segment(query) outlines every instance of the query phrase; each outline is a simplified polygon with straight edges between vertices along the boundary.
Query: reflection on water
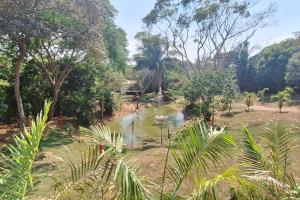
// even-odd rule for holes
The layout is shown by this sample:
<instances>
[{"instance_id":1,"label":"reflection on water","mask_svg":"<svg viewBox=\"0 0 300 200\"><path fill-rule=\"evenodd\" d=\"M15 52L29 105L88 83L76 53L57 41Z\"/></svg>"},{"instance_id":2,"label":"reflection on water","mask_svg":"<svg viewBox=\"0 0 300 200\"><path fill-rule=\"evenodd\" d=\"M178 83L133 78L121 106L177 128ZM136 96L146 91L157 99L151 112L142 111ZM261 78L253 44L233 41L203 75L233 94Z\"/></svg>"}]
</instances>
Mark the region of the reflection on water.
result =
<instances>
[{"instance_id":1,"label":"reflection on water","mask_svg":"<svg viewBox=\"0 0 300 200\"><path fill-rule=\"evenodd\" d=\"M150 139L153 140L158 140L160 137L161 127L159 123L156 119L157 114L158 116L158 111L154 106L149 108L145 108L137 113L129 114L120 119L114 120L107 124L113 131L120 132L124 133L124 140L126 144L131 145L131 144L135 145L139 144L144 140ZM167 116L163 124L162 128L163 137L166 138L168 129L169 128L171 132L175 131L180 127L184 125L184 117L183 113L176 110L166 105L162 105L160 108L160 115ZM134 130L132 133L132 126L134 126Z\"/></svg>"}]
</instances>

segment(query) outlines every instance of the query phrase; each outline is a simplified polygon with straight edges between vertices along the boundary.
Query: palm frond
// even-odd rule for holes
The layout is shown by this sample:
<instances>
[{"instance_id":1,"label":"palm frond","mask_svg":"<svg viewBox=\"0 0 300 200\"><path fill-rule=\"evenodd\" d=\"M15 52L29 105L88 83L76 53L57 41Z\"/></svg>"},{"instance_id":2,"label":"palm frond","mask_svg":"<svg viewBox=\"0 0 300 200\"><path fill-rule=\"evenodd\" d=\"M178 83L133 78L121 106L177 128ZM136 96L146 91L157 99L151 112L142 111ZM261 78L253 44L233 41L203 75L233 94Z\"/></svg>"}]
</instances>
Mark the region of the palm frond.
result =
<instances>
[{"instance_id":1,"label":"palm frond","mask_svg":"<svg viewBox=\"0 0 300 200\"><path fill-rule=\"evenodd\" d=\"M150 192L144 185L148 185L150 184L154 186L155 184L148 179L144 177L139 177L136 175L138 172L138 167L134 166L127 161L123 159L119 159L117 163L116 171L115 172L114 181L116 185L118 193L118 199L127 200L142 200L151 199Z\"/></svg>"},{"instance_id":2,"label":"palm frond","mask_svg":"<svg viewBox=\"0 0 300 200\"><path fill-rule=\"evenodd\" d=\"M283 191L286 193L290 194L290 186L287 184L276 179L271 176L269 171L257 171L256 174L250 175L242 175L242 177L247 179L248 180L255 182L260 185L262 185L264 184L271 187L271 188L275 188L276 193L278 193L278 191Z\"/></svg>"},{"instance_id":3,"label":"palm frond","mask_svg":"<svg viewBox=\"0 0 300 200\"><path fill-rule=\"evenodd\" d=\"M0 171L0 190L1 194L0 198L9 199L24 199L29 185L33 188L31 172L33 164L35 157L39 150L40 141L46 126L47 117L51 104L51 103L46 101L44 105L44 110L37 117L35 121L32 121L31 131L25 130L25 133L20 133L20 136L14 136L14 145L8 145L8 155L1 154L1 160L0 162L3 167Z\"/></svg>"},{"instance_id":4,"label":"palm frond","mask_svg":"<svg viewBox=\"0 0 300 200\"><path fill-rule=\"evenodd\" d=\"M200 122L191 127L189 127L180 132L177 138L178 144L178 149L173 149L172 152L173 160L169 166L169 173L171 177L171 181L175 183L176 186L173 192L175 196L182 183L195 165L198 170L206 170L209 166L209 162L216 165L222 163L222 158L230 155L230 151L235 145L234 141L230 135L224 132L224 129L218 130L207 127L204 123Z\"/></svg>"},{"instance_id":5,"label":"palm frond","mask_svg":"<svg viewBox=\"0 0 300 200\"><path fill-rule=\"evenodd\" d=\"M117 153L121 153L123 149L123 143L124 145L123 139L123 135L119 133L113 132L113 134L109 127L102 126L91 126L90 129L84 128L85 127L80 127L80 131L87 136L93 137L92 138L94 143L95 142L97 144L103 143L109 146L117 151Z\"/></svg>"},{"instance_id":6,"label":"palm frond","mask_svg":"<svg viewBox=\"0 0 300 200\"><path fill-rule=\"evenodd\" d=\"M243 172L244 170L245 174L249 174L256 173L256 171L265 170L266 170L266 163L265 165L266 159L263 155L262 150L257 144L253 136L247 128L244 128L242 134L243 132L243 147L242 145L243 154L241 157L243 168Z\"/></svg>"},{"instance_id":7,"label":"palm frond","mask_svg":"<svg viewBox=\"0 0 300 200\"><path fill-rule=\"evenodd\" d=\"M266 124L264 133L262 137L263 140L267 145L265 150L258 146L254 138L250 132L245 127L243 130L243 146L242 165L243 175L240 176L249 181L256 183L259 189L265 188L265 192L268 191L270 192L266 194L272 195L277 198L284 196L291 196L291 186L293 187L295 184L293 177L289 170L289 168L292 162L290 158L291 150L295 148L294 141L295 141L292 133L292 129L287 125L276 122L271 122Z\"/></svg>"},{"instance_id":8,"label":"palm frond","mask_svg":"<svg viewBox=\"0 0 300 200\"><path fill-rule=\"evenodd\" d=\"M92 137L94 145L84 152L78 161L65 161L68 165L70 173L61 180L54 178L55 183L54 187L59 193L55 195L57 199L69 197L74 200L74 195L81 198L103 197L107 197L115 199L134 200L149 199L149 192L144 185L147 181L136 175L138 167L134 167L124 158L120 158L121 153L122 151L123 139L121 134L111 133L110 129L103 126L99 127L94 126L90 129L81 128L81 132ZM98 144L102 142L110 147L99 153Z\"/></svg>"},{"instance_id":9,"label":"palm frond","mask_svg":"<svg viewBox=\"0 0 300 200\"><path fill-rule=\"evenodd\" d=\"M112 154L112 149L109 149L99 154L99 149L95 146L88 146L87 150L84 150L80 157L79 161L73 160L69 160L62 158L67 165L69 170L69 174L66 174L66 169L63 169L61 174L63 178L59 179L55 177L52 177L55 183L53 186L55 194L55 199L62 199L68 196L77 195L84 195L88 196L91 191L101 190L103 196L109 188L104 186L107 184L112 173L113 168L114 154Z\"/></svg>"},{"instance_id":10,"label":"palm frond","mask_svg":"<svg viewBox=\"0 0 300 200\"><path fill-rule=\"evenodd\" d=\"M275 122L271 122L266 124L264 133L263 137L267 143L269 152L269 156L272 162L272 169L274 177L274 178L278 179L282 181L286 180L291 163L292 165L292 161L290 158L291 152L295 147L296 149L295 139L292 128L288 125L283 123Z\"/></svg>"},{"instance_id":11,"label":"palm frond","mask_svg":"<svg viewBox=\"0 0 300 200\"><path fill-rule=\"evenodd\" d=\"M217 194L216 189L219 184L224 181L234 182L238 182L239 177L239 173L238 169L234 168L228 168L222 173L218 175L217 175L211 179L205 179L200 177L200 179L196 179L195 182L195 187L191 195L190 200L206 200L217 199Z\"/></svg>"}]
</instances>

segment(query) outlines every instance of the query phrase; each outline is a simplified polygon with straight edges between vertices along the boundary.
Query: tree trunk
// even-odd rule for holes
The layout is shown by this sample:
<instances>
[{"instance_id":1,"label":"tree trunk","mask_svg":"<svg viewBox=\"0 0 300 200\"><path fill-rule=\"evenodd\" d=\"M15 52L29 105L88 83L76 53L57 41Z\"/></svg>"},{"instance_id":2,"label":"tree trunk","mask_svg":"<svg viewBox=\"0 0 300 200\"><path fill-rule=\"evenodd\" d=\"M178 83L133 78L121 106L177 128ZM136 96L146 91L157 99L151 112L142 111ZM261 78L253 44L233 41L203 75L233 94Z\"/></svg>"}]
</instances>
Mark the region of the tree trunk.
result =
<instances>
[{"instance_id":1,"label":"tree trunk","mask_svg":"<svg viewBox=\"0 0 300 200\"><path fill-rule=\"evenodd\" d=\"M58 100L60 90L60 86L61 84L56 82L54 85L53 92L53 98L52 102L53 101L49 112L49 116L48 117L49 121L52 121L54 116L56 105L56 104Z\"/></svg>"},{"instance_id":2,"label":"tree trunk","mask_svg":"<svg viewBox=\"0 0 300 200\"><path fill-rule=\"evenodd\" d=\"M103 121L104 115L104 96L103 99L101 101L101 115Z\"/></svg>"},{"instance_id":3,"label":"tree trunk","mask_svg":"<svg viewBox=\"0 0 300 200\"><path fill-rule=\"evenodd\" d=\"M136 103L136 110L139 109L139 98Z\"/></svg>"},{"instance_id":4,"label":"tree trunk","mask_svg":"<svg viewBox=\"0 0 300 200\"><path fill-rule=\"evenodd\" d=\"M15 68L15 85L14 89L17 106L18 111L20 120L20 127L22 132L24 133L25 131L25 117L23 105L20 93L20 73L22 65L23 62L26 54L26 41L24 37L23 39L21 39L18 45L19 47L19 52L20 50L18 57L16 61Z\"/></svg>"},{"instance_id":5,"label":"tree trunk","mask_svg":"<svg viewBox=\"0 0 300 200\"><path fill-rule=\"evenodd\" d=\"M166 88L165 75L164 65L161 69L161 73L160 71L161 75L161 84L162 94L165 95Z\"/></svg>"}]
</instances>

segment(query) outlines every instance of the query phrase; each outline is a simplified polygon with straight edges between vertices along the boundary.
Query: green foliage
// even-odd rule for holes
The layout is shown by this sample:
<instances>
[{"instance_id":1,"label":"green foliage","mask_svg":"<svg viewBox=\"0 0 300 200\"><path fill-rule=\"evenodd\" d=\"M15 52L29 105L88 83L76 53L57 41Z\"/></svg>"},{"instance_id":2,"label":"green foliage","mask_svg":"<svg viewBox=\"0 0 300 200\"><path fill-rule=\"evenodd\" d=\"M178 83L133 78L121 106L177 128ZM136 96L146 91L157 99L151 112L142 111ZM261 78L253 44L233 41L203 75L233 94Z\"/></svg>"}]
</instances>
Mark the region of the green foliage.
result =
<instances>
[{"instance_id":1,"label":"green foliage","mask_svg":"<svg viewBox=\"0 0 300 200\"><path fill-rule=\"evenodd\" d=\"M89 94L85 94L81 92L74 92L71 98L73 102L73 106L77 109L75 109L75 113L77 120L78 123L88 125L92 123L93 105L92 97L88 95L91 95Z\"/></svg>"},{"instance_id":2,"label":"green foliage","mask_svg":"<svg viewBox=\"0 0 300 200\"><path fill-rule=\"evenodd\" d=\"M11 56L19 52L17 44L21 41L26 47L26 54L21 71L21 77L20 88L26 116L36 115L43 104L43 99L52 98L55 116L61 112L70 116L75 116L84 123L90 123L94 104L97 99L94 89L96 84L96 77L110 77L120 77L119 73L125 70L128 54L126 48L127 42L125 32L114 24L114 16L116 11L108 1L99 1L95 0L89 1L64 1L22 1L18 2L6 1L0 4L1 18L0 38L1 42L0 53L0 80L6 80L11 86L1 90L5 95L1 95L0 105L1 121L10 122L15 120L17 112L13 88L14 76L14 65L17 59ZM108 89L104 83L101 90L105 90L105 101L106 113L111 114L116 106L113 91L118 91L117 87ZM87 103L93 104L88 107ZM23 33L17 35L14 33Z\"/></svg>"},{"instance_id":3,"label":"green foliage","mask_svg":"<svg viewBox=\"0 0 300 200\"><path fill-rule=\"evenodd\" d=\"M27 129L24 134L20 132L20 136L15 136L14 139L15 145L9 145L8 150L8 155L1 154L1 171L0 184L1 198L10 199L25 199L27 190L28 190L29 186L33 187L32 177L31 175L32 171L32 167L35 157L39 150L40 143L46 124L48 112L50 108L51 103L46 101L44 106L44 110L37 116L36 121L32 121L31 133Z\"/></svg>"},{"instance_id":4,"label":"green foliage","mask_svg":"<svg viewBox=\"0 0 300 200\"><path fill-rule=\"evenodd\" d=\"M167 66L166 71L166 82L168 90L168 95L174 100L178 98L178 97L182 95L183 91L180 90L180 88L182 88L183 83L186 78L181 69L179 60L178 60L174 58L171 62L174 63L170 66Z\"/></svg>"},{"instance_id":5,"label":"green foliage","mask_svg":"<svg viewBox=\"0 0 300 200\"><path fill-rule=\"evenodd\" d=\"M256 62L256 66L259 72L262 79L261 82L263 82L263 87L269 88L271 92L277 92L278 90L282 90L285 86L285 78L286 68L287 64L293 53L299 49L299 41L300 43L299 37L295 39L289 39L280 43L272 45L266 48L255 58Z\"/></svg>"},{"instance_id":6,"label":"green foliage","mask_svg":"<svg viewBox=\"0 0 300 200\"><path fill-rule=\"evenodd\" d=\"M283 91L279 91L277 94L272 97L273 100L278 101L278 106L280 110L280 114L282 111L282 109L284 102L289 102L291 99L291 94L293 93L293 89L289 87L286 87Z\"/></svg>"},{"instance_id":7,"label":"green foliage","mask_svg":"<svg viewBox=\"0 0 300 200\"><path fill-rule=\"evenodd\" d=\"M152 35L145 32L141 32L136 35L136 39L140 41L142 45L138 49L138 53L134 56L134 60L136 63L136 69L139 70L143 69L147 69L152 72L153 76L152 77L152 82L151 87L152 91L158 92L160 87L164 91L166 86L165 81L165 69L169 63L168 54L168 41L160 35Z\"/></svg>"},{"instance_id":8,"label":"green foliage","mask_svg":"<svg viewBox=\"0 0 300 200\"><path fill-rule=\"evenodd\" d=\"M189 81L184 82L182 90L185 98L189 104L193 105L198 104L200 105L200 111L206 121L210 121L210 118L212 114L212 107L215 100L215 96L219 96L224 95L224 100L226 104L232 103L234 97L236 92L236 87L234 74L232 70L230 69L217 70L213 70L207 69L208 70L203 70L201 74L194 78L193 82Z\"/></svg>"},{"instance_id":9,"label":"green foliage","mask_svg":"<svg viewBox=\"0 0 300 200\"><path fill-rule=\"evenodd\" d=\"M92 126L90 130L85 128L81 128L82 133L91 138L90 139L86 149L81 156L80 162L76 162L71 160L66 160L71 174L70 180L65 174L63 179L54 178L55 183L54 187L57 193L55 199L65 199L104 198L109 198L127 200L131 200L150 199L150 194L148 190L144 185L148 180L145 179L136 175L138 168L133 165L128 159L121 154L123 150L123 135L121 134L112 133L109 128ZM103 146L107 144L107 149ZM102 144L103 148L100 148Z\"/></svg>"},{"instance_id":10,"label":"green foliage","mask_svg":"<svg viewBox=\"0 0 300 200\"><path fill-rule=\"evenodd\" d=\"M288 62L287 66L286 67L286 74L285 78L288 85L295 87L299 87L300 85L300 52L295 52L291 57Z\"/></svg>"},{"instance_id":11,"label":"green foliage","mask_svg":"<svg viewBox=\"0 0 300 200\"><path fill-rule=\"evenodd\" d=\"M263 144L259 146L248 129L243 129L243 144L242 167L243 177L252 182L256 183L255 189L259 192L257 197L261 199L278 199L293 198L292 189L297 189L297 185L294 180L291 165L292 164L291 153L296 147L294 129L283 123L271 122L265 125L264 133L262 136L262 140ZM262 146L266 144L266 149L263 150ZM251 194L247 192L246 196L251 196Z\"/></svg>"},{"instance_id":12,"label":"green foliage","mask_svg":"<svg viewBox=\"0 0 300 200\"><path fill-rule=\"evenodd\" d=\"M35 62L32 60L30 61L25 63L24 66L21 77L21 83L22 81L21 89L21 93L24 106L25 113L29 116L34 116L38 114L40 109L43 105L43 104L44 99L48 99L51 98L51 94L52 92L50 83L44 78L44 74L42 70L40 70L40 66Z\"/></svg>"},{"instance_id":13,"label":"green foliage","mask_svg":"<svg viewBox=\"0 0 300 200\"><path fill-rule=\"evenodd\" d=\"M257 97L255 93L251 92L244 92L244 96L246 107L247 105L247 109L248 113L250 111L250 107L253 106L257 99Z\"/></svg>"},{"instance_id":14,"label":"green foliage","mask_svg":"<svg viewBox=\"0 0 300 200\"><path fill-rule=\"evenodd\" d=\"M104 38L106 46L108 57L114 69L120 71L125 72L125 71L127 65L128 57L128 51L126 48L127 44L127 40L125 31L115 25L114 23L110 22L106 27L104 30Z\"/></svg>"},{"instance_id":15,"label":"green foliage","mask_svg":"<svg viewBox=\"0 0 300 200\"><path fill-rule=\"evenodd\" d=\"M196 200L200 199L202 200L219 199L219 196L217 192L219 184L222 182L229 182L233 183L238 181L238 175L239 177L238 170L235 168L228 168L220 174L219 174L214 177L210 179L206 179L204 178L200 179L196 179L196 181L193 193L191 195L190 199L192 200ZM224 195L219 195L222 196Z\"/></svg>"},{"instance_id":16,"label":"green foliage","mask_svg":"<svg viewBox=\"0 0 300 200\"><path fill-rule=\"evenodd\" d=\"M291 38L276 44L271 45L265 48L258 54L248 59L249 64L243 67L250 70L243 72L246 79L244 82L244 86L243 91L258 91L264 88L269 88L270 93L275 93L283 89L289 85L294 87L297 82L297 69L295 64L297 53L295 53L299 51L300 37Z\"/></svg>"},{"instance_id":17,"label":"green foliage","mask_svg":"<svg viewBox=\"0 0 300 200\"><path fill-rule=\"evenodd\" d=\"M231 151L235 145L234 141L230 135L224 132L224 129L218 130L207 127L204 123L198 122L194 126L186 128L181 132L177 135L176 140L176 148L172 150L172 154L173 158L168 167L170 175L170 179L175 185L173 192L174 197L181 185L191 171L195 168L193 167L197 168L196 172L199 176L203 174L201 172L209 171L209 163L211 162L217 165L222 163L222 158L229 156Z\"/></svg>"},{"instance_id":18,"label":"green foliage","mask_svg":"<svg viewBox=\"0 0 300 200\"><path fill-rule=\"evenodd\" d=\"M263 99L262 100L262 101L264 104L266 96L268 95L270 91L269 88L265 88L263 89L259 91L258 90L257 96Z\"/></svg>"},{"instance_id":19,"label":"green foliage","mask_svg":"<svg viewBox=\"0 0 300 200\"><path fill-rule=\"evenodd\" d=\"M229 114L230 114L232 107L233 102L237 99L237 85L236 80L234 77L234 73L229 71L229 78L228 76L225 80L224 78L224 83L222 95L222 99L221 102L223 103L223 107L224 109L228 109Z\"/></svg>"},{"instance_id":20,"label":"green foliage","mask_svg":"<svg viewBox=\"0 0 300 200\"><path fill-rule=\"evenodd\" d=\"M4 89L0 87L0 121L4 121L5 120L4 117L8 109L8 107L6 103L6 93Z\"/></svg>"},{"instance_id":21,"label":"green foliage","mask_svg":"<svg viewBox=\"0 0 300 200\"><path fill-rule=\"evenodd\" d=\"M37 8L41 6L41 2L25 1L17 1L3 0L0 5L0 38L7 36L16 43L19 39L25 37L28 39L35 36L43 37L48 35L49 31L43 23L38 20L37 15L38 10Z\"/></svg>"}]
</instances>

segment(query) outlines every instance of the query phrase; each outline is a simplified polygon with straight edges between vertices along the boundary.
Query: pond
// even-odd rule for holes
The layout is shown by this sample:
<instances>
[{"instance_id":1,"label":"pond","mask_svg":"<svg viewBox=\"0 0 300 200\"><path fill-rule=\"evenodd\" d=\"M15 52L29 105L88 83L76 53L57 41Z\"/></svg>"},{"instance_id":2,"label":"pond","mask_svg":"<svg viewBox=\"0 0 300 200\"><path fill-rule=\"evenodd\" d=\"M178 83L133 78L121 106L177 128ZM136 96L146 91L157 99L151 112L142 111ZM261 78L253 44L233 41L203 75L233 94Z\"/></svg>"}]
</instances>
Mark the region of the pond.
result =
<instances>
[{"instance_id":1,"label":"pond","mask_svg":"<svg viewBox=\"0 0 300 200\"><path fill-rule=\"evenodd\" d=\"M161 105L159 108L151 106L143 108L136 113L132 113L125 116L120 119L116 119L112 121L107 124L113 131L120 132L124 134L124 143L128 145L139 145L146 141L160 141L161 133L165 140L168 136L168 129L172 134L178 129L184 125L184 116L182 112L175 109L170 106L166 105ZM163 116L163 120L161 121L158 120L159 116Z\"/></svg>"}]
</instances>

